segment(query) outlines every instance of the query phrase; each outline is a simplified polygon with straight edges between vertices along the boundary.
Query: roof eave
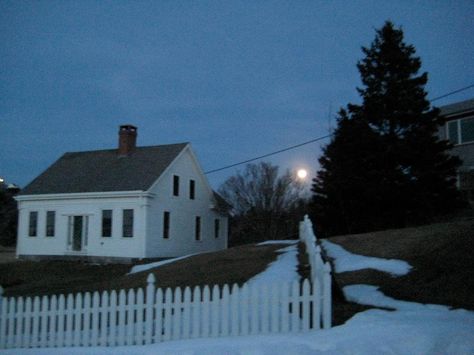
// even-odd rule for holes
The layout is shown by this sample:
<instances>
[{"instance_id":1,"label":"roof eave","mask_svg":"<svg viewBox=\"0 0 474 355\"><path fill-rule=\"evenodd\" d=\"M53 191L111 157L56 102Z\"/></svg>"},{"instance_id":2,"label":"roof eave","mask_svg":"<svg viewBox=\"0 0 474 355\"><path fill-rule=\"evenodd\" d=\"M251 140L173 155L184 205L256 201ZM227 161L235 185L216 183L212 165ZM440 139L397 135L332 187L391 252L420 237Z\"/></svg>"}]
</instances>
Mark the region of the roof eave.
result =
<instances>
[{"instance_id":1,"label":"roof eave","mask_svg":"<svg viewBox=\"0 0 474 355\"><path fill-rule=\"evenodd\" d=\"M135 191L120 191L98 192L65 193L45 194L19 195L13 197L18 201L34 201L57 200L89 199L116 198L139 197L144 197L153 198L154 194L147 191L137 190Z\"/></svg>"}]
</instances>

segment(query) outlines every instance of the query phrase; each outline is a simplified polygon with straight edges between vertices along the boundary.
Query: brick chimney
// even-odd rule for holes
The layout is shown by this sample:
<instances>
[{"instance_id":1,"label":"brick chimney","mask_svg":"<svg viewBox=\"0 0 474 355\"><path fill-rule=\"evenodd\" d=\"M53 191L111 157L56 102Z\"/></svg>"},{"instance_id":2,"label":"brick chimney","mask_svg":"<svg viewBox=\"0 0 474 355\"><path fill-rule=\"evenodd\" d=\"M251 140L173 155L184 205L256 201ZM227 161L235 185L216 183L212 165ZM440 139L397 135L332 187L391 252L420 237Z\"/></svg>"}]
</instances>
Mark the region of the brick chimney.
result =
<instances>
[{"instance_id":1,"label":"brick chimney","mask_svg":"<svg viewBox=\"0 0 474 355\"><path fill-rule=\"evenodd\" d=\"M121 125L119 131L119 139L118 156L126 156L133 152L136 147L137 127L127 124L125 125Z\"/></svg>"}]
</instances>

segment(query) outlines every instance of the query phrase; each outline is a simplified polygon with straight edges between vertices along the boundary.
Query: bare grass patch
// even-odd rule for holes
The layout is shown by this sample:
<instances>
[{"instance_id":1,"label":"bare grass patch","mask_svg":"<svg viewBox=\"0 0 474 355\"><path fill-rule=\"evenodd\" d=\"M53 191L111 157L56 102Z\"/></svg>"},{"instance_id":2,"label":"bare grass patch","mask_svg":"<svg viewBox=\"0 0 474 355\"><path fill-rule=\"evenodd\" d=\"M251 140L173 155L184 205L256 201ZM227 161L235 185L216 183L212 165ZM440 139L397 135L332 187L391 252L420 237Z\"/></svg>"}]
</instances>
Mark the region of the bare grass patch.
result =
<instances>
[{"instance_id":1,"label":"bare grass patch","mask_svg":"<svg viewBox=\"0 0 474 355\"><path fill-rule=\"evenodd\" d=\"M146 278L150 272L154 273L157 287L178 287L202 285L219 285L236 283L241 284L257 274L265 270L268 264L276 259L278 255L277 250L285 247L285 244L275 244L259 246L252 244L228 249L223 251L200 254L153 269L131 275L127 275L133 265L115 264L107 264L103 265L74 261L44 261L38 262L28 261L0 264L0 284L5 290L5 296L24 296L74 293L79 292L146 287Z\"/></svg>"},{"instance_id":2,"label":"bare grass patch","mask_svg":"<svg viewBox=\"0 0 474 355\"><path fill-rule=\"evenodd\" d=\"M413 268L408 274L400 277L393 277L385 273L368 269L351 272L336 274L337 283L341 287L352 284L368 284L380 286L380 290L388 296L397 299L415 302L441 304L459 308L464 308L474 310L474 298L470 290L474 289L474 260L473 256L474 244L474 219L462 221L436 224L419 227L384 231L364 234L334 237L327 240L340 245L350 252L363 255L391 259L400 259L408 262Z\"/></svg>"}]
</instances>

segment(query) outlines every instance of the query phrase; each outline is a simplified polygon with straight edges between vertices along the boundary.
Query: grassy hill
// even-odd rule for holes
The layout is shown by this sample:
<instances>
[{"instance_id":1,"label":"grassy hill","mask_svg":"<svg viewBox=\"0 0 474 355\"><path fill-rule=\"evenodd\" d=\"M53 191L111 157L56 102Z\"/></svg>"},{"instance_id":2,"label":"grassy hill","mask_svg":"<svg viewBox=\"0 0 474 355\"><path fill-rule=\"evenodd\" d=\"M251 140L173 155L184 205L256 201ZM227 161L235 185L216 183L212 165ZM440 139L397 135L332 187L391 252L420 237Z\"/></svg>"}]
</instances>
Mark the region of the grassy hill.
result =
<instances>
[{"instance_id":1,"label":"grassy hill","mask_svg":"<svg viewBox=\"0 0 474 355\"><path fill-rule=\"evenodd\" d=\"M8 262L0 264L0 285L4 287L6 296L23 296L68 293L112 289L146 287L146 276L152 271L156 278L156 286L161 287L168 287L223 284L237 283L241 284L257 274L265 270L268 264L276 259L278 255L277 250L286 246L285 244L261 245L250 244L216 252L200 254L162 266L156 269L130 275L126 275L133 265L115 264L101 265L78 262L54 261L33 262L29 261Z\"/></svg>"},{"instance_id":2,"label":"grassy hill","mask_svg":"<svg viewBox=\"0 0 474 355\"><path fill-rule=\"evenodd\" d=\"M435 224L413 228L409 228L354 235L341 236L329 238L331 242L339 244L352 253L383 258L405 260L413 267L410 273L401 277L393 277L388 274L370 269L336 274L336 283L341 287L352 284L370 284L380 286L380 290L386 295L397 299L425 303L441 304L474 310L474 296L472 292L474 288L474 219L467 219L463 221Z\"/></svg>"},{"instance_id":3,"label":"grassy hill","mask_svg":"<svg viewBox=\"0 0 474 355\"><path fill-rule=\"evenodd\" d=\"M387 295L396 299L426 303L442 304L474 310L474 297L471 291L474 287L474 218L462 221L371 233L333 237L329 241L339 244L352 253L389 259L393 258L407 261L414 268L407 275L400 277L393 277L385 273L369 269L335 274L335 283L339 288L352 284L370 284L380 286L381 291ZM0 264L0 283L5 289L5 296L53 294L111 289L144 287L149 271L126 276L132 265L115 264L109 265L96 265L77 262L33 262L19 261ZM259 246L251 244L232 248L223 251L196 255L152 270L160 287L168 287L222 284L235 282L241 284L262 271L278 256L277 250L285 246L281 244ZM342 324L355 314L370 307L349 303L344 300L339 289L335 286L333 294L333 324ZM304 253L300 253L300 271L303 277L309 271L304 267L305 261Z\"/></svg>"}]
</instances>

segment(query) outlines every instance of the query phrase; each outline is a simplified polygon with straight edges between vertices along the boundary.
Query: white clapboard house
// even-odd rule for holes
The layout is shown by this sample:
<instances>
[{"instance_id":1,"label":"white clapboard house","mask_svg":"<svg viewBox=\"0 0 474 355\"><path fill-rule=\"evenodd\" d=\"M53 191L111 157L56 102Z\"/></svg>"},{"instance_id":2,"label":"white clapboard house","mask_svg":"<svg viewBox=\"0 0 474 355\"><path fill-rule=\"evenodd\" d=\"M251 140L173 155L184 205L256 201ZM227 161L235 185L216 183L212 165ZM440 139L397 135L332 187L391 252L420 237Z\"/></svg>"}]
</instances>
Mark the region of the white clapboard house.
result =
<instances>
[{"instance_id":1,"label":"white clapboard house","mask_svg":"<svg viewBox=\"0 0 474 355\"><path fill-rule=\"evenodd\" d=\"M209 186L189 143L136 147L137 128L131 125L121 125L119 132L119 149L66 153L22 190L17 197L19 213L17 256L25 259L78 258L99 261L130 261L135 259L178 256L227 248L228 233L228 205Z\"/></svg>"}]
</instances>

